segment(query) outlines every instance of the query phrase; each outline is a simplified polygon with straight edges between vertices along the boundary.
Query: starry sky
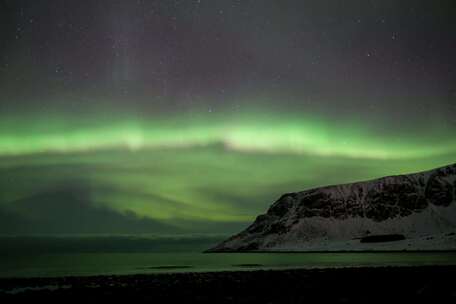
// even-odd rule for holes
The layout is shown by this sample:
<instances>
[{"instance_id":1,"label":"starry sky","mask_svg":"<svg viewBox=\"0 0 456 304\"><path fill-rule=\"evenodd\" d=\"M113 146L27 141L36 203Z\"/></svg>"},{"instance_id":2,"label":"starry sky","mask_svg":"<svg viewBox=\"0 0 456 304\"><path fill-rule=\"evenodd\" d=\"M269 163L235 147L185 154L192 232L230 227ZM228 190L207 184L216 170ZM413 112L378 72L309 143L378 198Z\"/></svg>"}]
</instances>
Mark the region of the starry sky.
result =
<instances>
[{"instance_id":1,"label":"starry sky","mask_svg":"<svg viewBox=\"0 0 456 304\"><path fill-rule=\"evenodd\" d=\"M453 1L413 1L373 0L369 1L289 0L130 0L72 0L64 1L0 0L0 234L181 233L233 233L243 228L282 194L330 184L349 182L423 170L456 162L456 25Z\"/></svg>"}]
</instances>

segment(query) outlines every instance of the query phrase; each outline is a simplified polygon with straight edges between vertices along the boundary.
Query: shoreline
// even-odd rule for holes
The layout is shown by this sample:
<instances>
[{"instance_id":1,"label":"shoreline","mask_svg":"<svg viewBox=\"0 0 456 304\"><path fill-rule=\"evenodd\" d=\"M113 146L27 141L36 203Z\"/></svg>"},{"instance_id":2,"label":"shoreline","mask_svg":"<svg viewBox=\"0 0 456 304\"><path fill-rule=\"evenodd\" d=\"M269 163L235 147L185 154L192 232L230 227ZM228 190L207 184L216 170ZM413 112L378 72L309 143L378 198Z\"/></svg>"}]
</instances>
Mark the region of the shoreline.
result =
<instances>
[{"instance_id":1,"label":"shoreline","mask_svg":"<svg viewBox=\"0 0 456 304\"><path fill-rule=\"evenodd\" d=\"M65 299L80 300L89 298L94 299L117 299L162 302L178 301L206 303L292 303L310 300L344 302L364 302L379 303L388 301L392 298L421 301L426 300L456 300L456 288L453 283L456 276L456 266L399 266L357 267L301 269L271 270L256 270L205 272L162 273L125 275L107 275L75 277L33 278L0 278L0 300L44 300Z\"/></svg>"},{"instance_id":2,"label":"shoreline","mask_svg":"<svg viewBox=\"0 0 456 304\"><path fill-rule=\"evenodd\" d=\"M333 250L335 251L327 250L314 250L316 251L308 250L303 251L279 250L236 250L230 251L232 250L216 250L212 251L211 249L200 252L204 254L221 253L274 253L293 254L297 253L301 254L306 253L326 253L330 254L335 253L352 253L356 254L361 253L456 253L456 249L432 250Z\"/></svg>"}]
</instances>

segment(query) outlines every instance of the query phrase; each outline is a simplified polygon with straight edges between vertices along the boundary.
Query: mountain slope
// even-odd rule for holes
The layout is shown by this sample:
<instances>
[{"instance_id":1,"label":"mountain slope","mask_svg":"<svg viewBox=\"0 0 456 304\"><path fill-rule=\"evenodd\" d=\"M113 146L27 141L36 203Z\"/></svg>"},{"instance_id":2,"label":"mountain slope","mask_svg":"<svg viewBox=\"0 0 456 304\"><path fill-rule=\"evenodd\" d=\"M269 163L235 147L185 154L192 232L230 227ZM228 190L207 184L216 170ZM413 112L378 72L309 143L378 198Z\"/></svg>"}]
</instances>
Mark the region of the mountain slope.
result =
<instances>
[{"instance_id":1,"label":"mountain slope","mask_svg":"<svg viewBox=\"0 0 456 304\"><path fill-rule=\"evenodd\" d=\"M228 251L261 251L378 250L456 250L456 164L420 173L385 177L369 181L323 187L295 193L284 194L270 207L266 214L258 216L252 225L245 230L209 250L209 252Z\"/></svg>"}]
</instances>

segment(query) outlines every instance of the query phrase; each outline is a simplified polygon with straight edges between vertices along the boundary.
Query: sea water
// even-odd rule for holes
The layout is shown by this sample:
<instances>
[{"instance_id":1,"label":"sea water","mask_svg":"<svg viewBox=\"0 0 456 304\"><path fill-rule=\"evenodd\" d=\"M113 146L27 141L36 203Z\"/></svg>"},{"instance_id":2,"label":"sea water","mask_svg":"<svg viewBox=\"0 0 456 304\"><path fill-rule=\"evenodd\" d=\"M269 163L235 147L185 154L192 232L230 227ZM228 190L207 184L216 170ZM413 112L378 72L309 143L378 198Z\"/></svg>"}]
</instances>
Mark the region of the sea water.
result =
<instances>
[{"instance_id":1,"label":"sea water","mask_svg":"<svg viewBox=\"0 0 456 304\"><path fill-rule=\"evenodd\" d=\"M145 236L67 236L51 237L47 236L21 237L0 237L0 277L46 277L156 273L165 272L186 272L273 269L354 267L373 266L408 266L431 265L456 265L456 252L417 252L313 253L202 253L227 237L225 236Z\"/></svg>"}]
</instances>

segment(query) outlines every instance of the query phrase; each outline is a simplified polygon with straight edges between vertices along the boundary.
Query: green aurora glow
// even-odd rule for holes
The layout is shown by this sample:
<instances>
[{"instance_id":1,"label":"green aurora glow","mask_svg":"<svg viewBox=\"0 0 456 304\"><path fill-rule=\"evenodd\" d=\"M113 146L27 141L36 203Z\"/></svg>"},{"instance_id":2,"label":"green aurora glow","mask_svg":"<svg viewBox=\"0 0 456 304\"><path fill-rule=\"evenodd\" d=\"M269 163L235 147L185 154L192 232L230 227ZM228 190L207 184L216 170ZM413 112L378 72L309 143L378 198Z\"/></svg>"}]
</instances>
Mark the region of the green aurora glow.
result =
<instances>
[{"instance_id":1,"label":"green aurora glow","mask_svg":"<svg viewBox=\"0 0 456 304\"><path fill-rule=\"evenodd\" d=\"M278 113L246 113L240 114L223 112L217 114L162 117L144 119L138 118L116 118L101 123L98 118L86 120L80 118L76 120L69 117L49 118L37 120L29 120L18 130L18 120L14 118L5 119L0 126L0 155L18 155L48 152L61 152L65 153L122 148L133 150L165 148L184 148L219 144L230 150L242 152L274 153L378 159L402 159L436 157L456 152L456 141L452 132L439 130L407 134L396 132L389 134L379 133L362 123L336 124L309 116Z\"/></svg>"},{"instance_id":2,"label":"green aurora glow","mask_svg":"<svg viewBox=\"0 0 456 304\"><path fill-rule=\"evenodd\" d=\"M1 172L0 184L2 188L1 207L9 213L33 221L45 222L59 217L66 218L72 214L56 214L56 204L65 205L57 196L36 199L37 194L66 191L75 188L92 209L113 211L119 215L152 220L165 226L157 230L145 227L143 232L234 232L241 228L262 212L282 193L303 190L310 187L353 181L428 169L454 162L456 154L456 141L451 134L419 132L419 138L400 133L380 136L374 129L361 124L332 124L327 120L272 113L258 115L250 114L236 115L227 112L219 114L193 115L147 120L136 117L94 120L68 117L56 119L30 119L22 125L10 118L2 121L0 135ZM43 212L30 211L30 201L37 206L43 205ZM45 224L42 232L57 232ZM61 223L61 232L73 231ZM18 228L14 232L24 232Z\"/></svg>"},{"instance_id":3,"label":"green aurora glow","mask_svg":"<svg viewBox=\"0 0 456 304\"><path fill-rule=\"evenodd\" d=\"M456 57L454 53L454 1L353 1L159 1L26 1L0 1L1 38L0 65L0 234L189 233L234 233L240 231L284 193L332 184L344 183L430 169L456 162Z\"/></svg>"}]
</instances>

